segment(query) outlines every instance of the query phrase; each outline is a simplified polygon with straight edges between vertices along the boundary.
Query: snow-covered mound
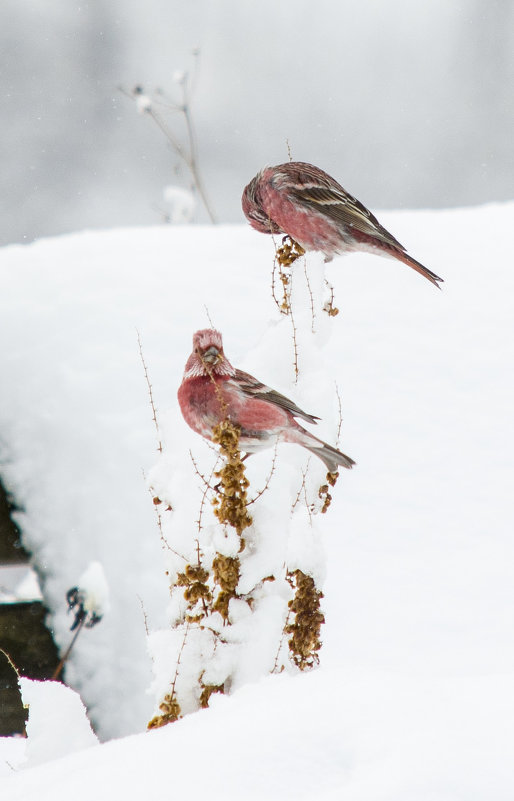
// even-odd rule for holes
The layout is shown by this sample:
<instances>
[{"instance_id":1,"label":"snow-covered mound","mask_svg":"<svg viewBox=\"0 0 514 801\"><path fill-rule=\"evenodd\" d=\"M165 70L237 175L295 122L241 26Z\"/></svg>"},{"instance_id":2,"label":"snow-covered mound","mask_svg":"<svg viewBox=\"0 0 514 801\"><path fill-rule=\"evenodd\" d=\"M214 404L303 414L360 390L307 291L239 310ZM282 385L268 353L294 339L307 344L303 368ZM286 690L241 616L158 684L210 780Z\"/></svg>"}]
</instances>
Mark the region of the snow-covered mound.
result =
<instances>
[{"instance_id":1,"label":"snow-covered mound","mask_svg":"<svg viewBox=\"0 0 514 801\"><path fill-rule=\"evenodd\" d=\"M512 744L514 736L514 701L511 675L442 677L408 675L404 672L335 669L329 668L291 679L280 675L246 687L231 697L213 696L210 708L158 730L110 742L25 771L2 783L2 800L13 801L87 801L106 798L134 801L147 798L165 801L171 797L211 798L215 801L243 799L279 801L305 799L320 801L479 801L511 801L514 785L512 774Z\"/></svg>"},{"instance_id":2,"label":"snow-covered mound","mask_svg":"<svg viewBox=\"0 0 514 801\"><path fill-rule=\"evenodd\" d=\"M379 218L422 262L446 279L441 293L403 265L364 254L338 259L325 268L341 313L330 321L333 331L322 352L342 399L341 447L358 465L339 480L322 527L327 566L320 671L302 678L272 677L229 698L212 698L213 709L154 732L71 756L12 778L8 798L90 797L98 777L124 776L123 798L137 798L153 774L153 796L166 795L164 768L174 753L173 792L185 792L196 764L184 757L188 746L202 763L211 788L225 784L232 796L267 797L436 798L482 798L484 767L473 754L484 750L498 779L494 799L512 797L513 781L501 772L503 732L511 734L513 645L512 440L512 292L510 238L513 204L444 212L384 213ZM337 426L325 385L300 380L295 391L283 367L290 357L284 347L269 359L278 313L271 299L272 242L243 226L160 228L90 232L4 249L0 255L0 322L3 346L0 356L0 473L22 509L17 515L25 539L43 573L43 595L53 611L51 622L62 650L72 637L65 595L92 561L103 565L111 604L99 625L81 632L67 669L67 681L78 690L102 739L143 731L154 709L145 630L166 629L169 593L155 511L145 478L157 459L157 440L138 343L138 331L166 448L187 453L200 442L177 415L176 394L194 330L212 325L222 331L230 361L290 396L304 409L325 418L318 433L334 442ZM242 768L229 782L230 753ZM216 747L197 750L215 729ZM271 777L267 791L251 771ZM447 762L451 738L457 740L455 759ZM150 751L155 756L154 773L144 763ZM311 753L313 780L305 778Z\"/></svg>"}]
</instances>

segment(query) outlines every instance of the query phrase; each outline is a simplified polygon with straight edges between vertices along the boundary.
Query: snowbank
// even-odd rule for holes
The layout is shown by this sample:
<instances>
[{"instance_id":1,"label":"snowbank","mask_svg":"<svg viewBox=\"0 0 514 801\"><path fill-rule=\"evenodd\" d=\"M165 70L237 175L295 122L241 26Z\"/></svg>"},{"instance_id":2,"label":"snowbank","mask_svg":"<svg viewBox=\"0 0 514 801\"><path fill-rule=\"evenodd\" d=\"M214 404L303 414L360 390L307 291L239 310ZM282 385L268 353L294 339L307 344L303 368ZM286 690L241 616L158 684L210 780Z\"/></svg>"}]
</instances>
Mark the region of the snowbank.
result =
<instances>
[{"instance_id":1,"label":"snowbank","mask_svg":"<svg viewBox=\"0 0 514 801\"><path fill-rule=\"evenodd\" d=\"M504 760L512 733L513 612L512 473L512 300L514 277L510 262L510 230L514 206L508 204L445 212L383 213L379 218L421 261L446 279L441 293L403 265L366 255L338 259L326 268L340 310L323 353L338 385L343 417L341 447L359 463L334 489L332 507L322 522L326 560L322 668L308 677L272 677L226 698L212 697L212 708L158 731L110 743L12 776L7 799L86 798L116 776L124 798L185 792L192 780L213 797L293 797L385 799L511 798L514 788ZM139 333L166 445L174 450L200 447L176 412L176 394L194 330L213 324L222 331L230 361L291 396L289 351L282 347L271 364L261 355L274 335L277 313L270 298L272 242L244 227L158 228L83 233L4 249L0 255L0 321L1 331L0 458L2 478L23 510L17 514L25 541L44 571L43 596L53 611L52 625L62 649L71 639L65 596L92 560L102 565L110 591L110 609L98 627L81 632L66 678L79 692L102 739L142 732L154 708L145 624L153 631L166 628L169 597L155 512L144 478L157 459L157 442L137 340ZM325 418L318 434L333 442L336 428L332 397L321 398L316 379L299 385L294 399L306 410Z\"/></svg>"}]
</instances>

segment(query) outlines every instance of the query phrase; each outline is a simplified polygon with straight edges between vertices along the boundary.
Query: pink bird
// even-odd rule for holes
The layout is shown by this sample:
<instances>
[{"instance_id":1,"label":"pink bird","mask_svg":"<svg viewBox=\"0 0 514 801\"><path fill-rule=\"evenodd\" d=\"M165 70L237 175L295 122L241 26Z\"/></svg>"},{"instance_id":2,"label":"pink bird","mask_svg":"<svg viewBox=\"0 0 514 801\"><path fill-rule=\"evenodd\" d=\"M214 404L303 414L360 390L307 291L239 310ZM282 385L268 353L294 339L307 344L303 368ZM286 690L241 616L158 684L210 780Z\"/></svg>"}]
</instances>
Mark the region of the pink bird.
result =
<instances>
[{"instance_id":1,"label":"pink bird","mask_svg":"<svg viewBox=\"0 0 514 801\"><path fill-rule=\"evenodd\" d=\"M383 227L369 210L324 171L310 164L301 162L292 162L262 169L245 188L242 197L243 211L253 228L262 233L288 235L306 250L321 251L325 256L325 261L330 261L334 255L358 251L363 251L397 259L415 270L437 286L443 280L409 255L401 244Z\"/></svg>"},{"instance_id":2,"label":"pink bird","mask_svg":"<svg viewBox=\"0 0 514 801\"><path fill-rule=\"evenodd\" d=\"M338 471L338 465L351 469L355 463L352 459L314 436L296 422L295 416L314 424L319 418L304 412L291 400L262 383L247 373L233 367L224 354L221 334L217 330L205 329L195 333L193 337L193 350L187 361L182 382L178 392L178 400L184 419L191 428L206 439L212 439L213 428L227 418L241 429L239 444L241 450L248 454L273 446L277 441L297 444L303 446L321 459L332 474Z\"/></svg>"}]
</instances>

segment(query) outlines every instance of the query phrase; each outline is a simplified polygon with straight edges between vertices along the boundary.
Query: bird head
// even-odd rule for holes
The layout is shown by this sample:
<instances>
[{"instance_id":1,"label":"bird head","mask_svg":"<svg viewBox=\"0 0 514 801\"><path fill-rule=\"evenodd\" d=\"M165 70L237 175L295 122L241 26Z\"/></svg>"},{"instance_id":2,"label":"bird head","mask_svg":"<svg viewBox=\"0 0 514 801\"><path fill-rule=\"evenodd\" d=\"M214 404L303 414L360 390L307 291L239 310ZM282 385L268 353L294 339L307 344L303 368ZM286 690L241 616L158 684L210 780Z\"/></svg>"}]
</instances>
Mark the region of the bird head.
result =
<instances>
[{"instance_id":1,"label":"bird head","mask_svg":"<svg viewBox=\"0 0 514 801\"><path fill-rule=\"evenodd\" d=\"M235 371L231 364L224 355L222 337L221 333L213 329L203 329L195 333L193 337L193 350L186 364L184 378L212 375L227 376L234 375Z\"/></svg>"},{"instance_id":2,"label":"bird head","mask_svg":"<svg viewBox=\"0 0 514 801\"><path fill-rule=\"evenodd\" d=\"M281 229L275 224L263 207L260 195L261 182L267 179L264 171L255 176L249 184L245 187L242 197L242 208L245 215L253 228L259 232L268 234L281 233Z\"/></svg>"}]
</instances>

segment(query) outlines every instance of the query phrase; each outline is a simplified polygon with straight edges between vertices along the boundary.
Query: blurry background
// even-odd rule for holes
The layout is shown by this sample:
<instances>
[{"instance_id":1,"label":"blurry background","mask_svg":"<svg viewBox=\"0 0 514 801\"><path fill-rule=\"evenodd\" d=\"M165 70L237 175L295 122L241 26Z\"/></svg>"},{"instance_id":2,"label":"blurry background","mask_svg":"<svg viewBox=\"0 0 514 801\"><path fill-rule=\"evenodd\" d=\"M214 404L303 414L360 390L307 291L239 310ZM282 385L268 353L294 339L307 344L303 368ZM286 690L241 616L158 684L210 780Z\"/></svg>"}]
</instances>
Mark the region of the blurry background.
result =
<instances>
[{"instance_id":1,"label":"blurry background","mask_svg":"<svg viewBox=\"0 0 514 801\"><path fill-rule=\"evenodd\" d=\"M163 218L163 188L172 183L188 187L188 179L160 130L117 88L141 85L150 92L159 86L172 96L179 88L172 78L177 70L192 69L194 47L200 51L192 108L199 149L201 171L213 206L221 222L243 222L239 198L244 185L262 165L288 160L287 141L294 159L316 162L372 209L464 206L510 198L514 195L514 3L510 0L427 0L415 3L410 0L262 0L254 4L231 0L2 0L0 12L1 114L0 243L21 242L78 229L159 223ZM199 207L195 220L205 222L205 212ZM170 119L181 134L182 119Z\"/></svg>"}]
</instances>

